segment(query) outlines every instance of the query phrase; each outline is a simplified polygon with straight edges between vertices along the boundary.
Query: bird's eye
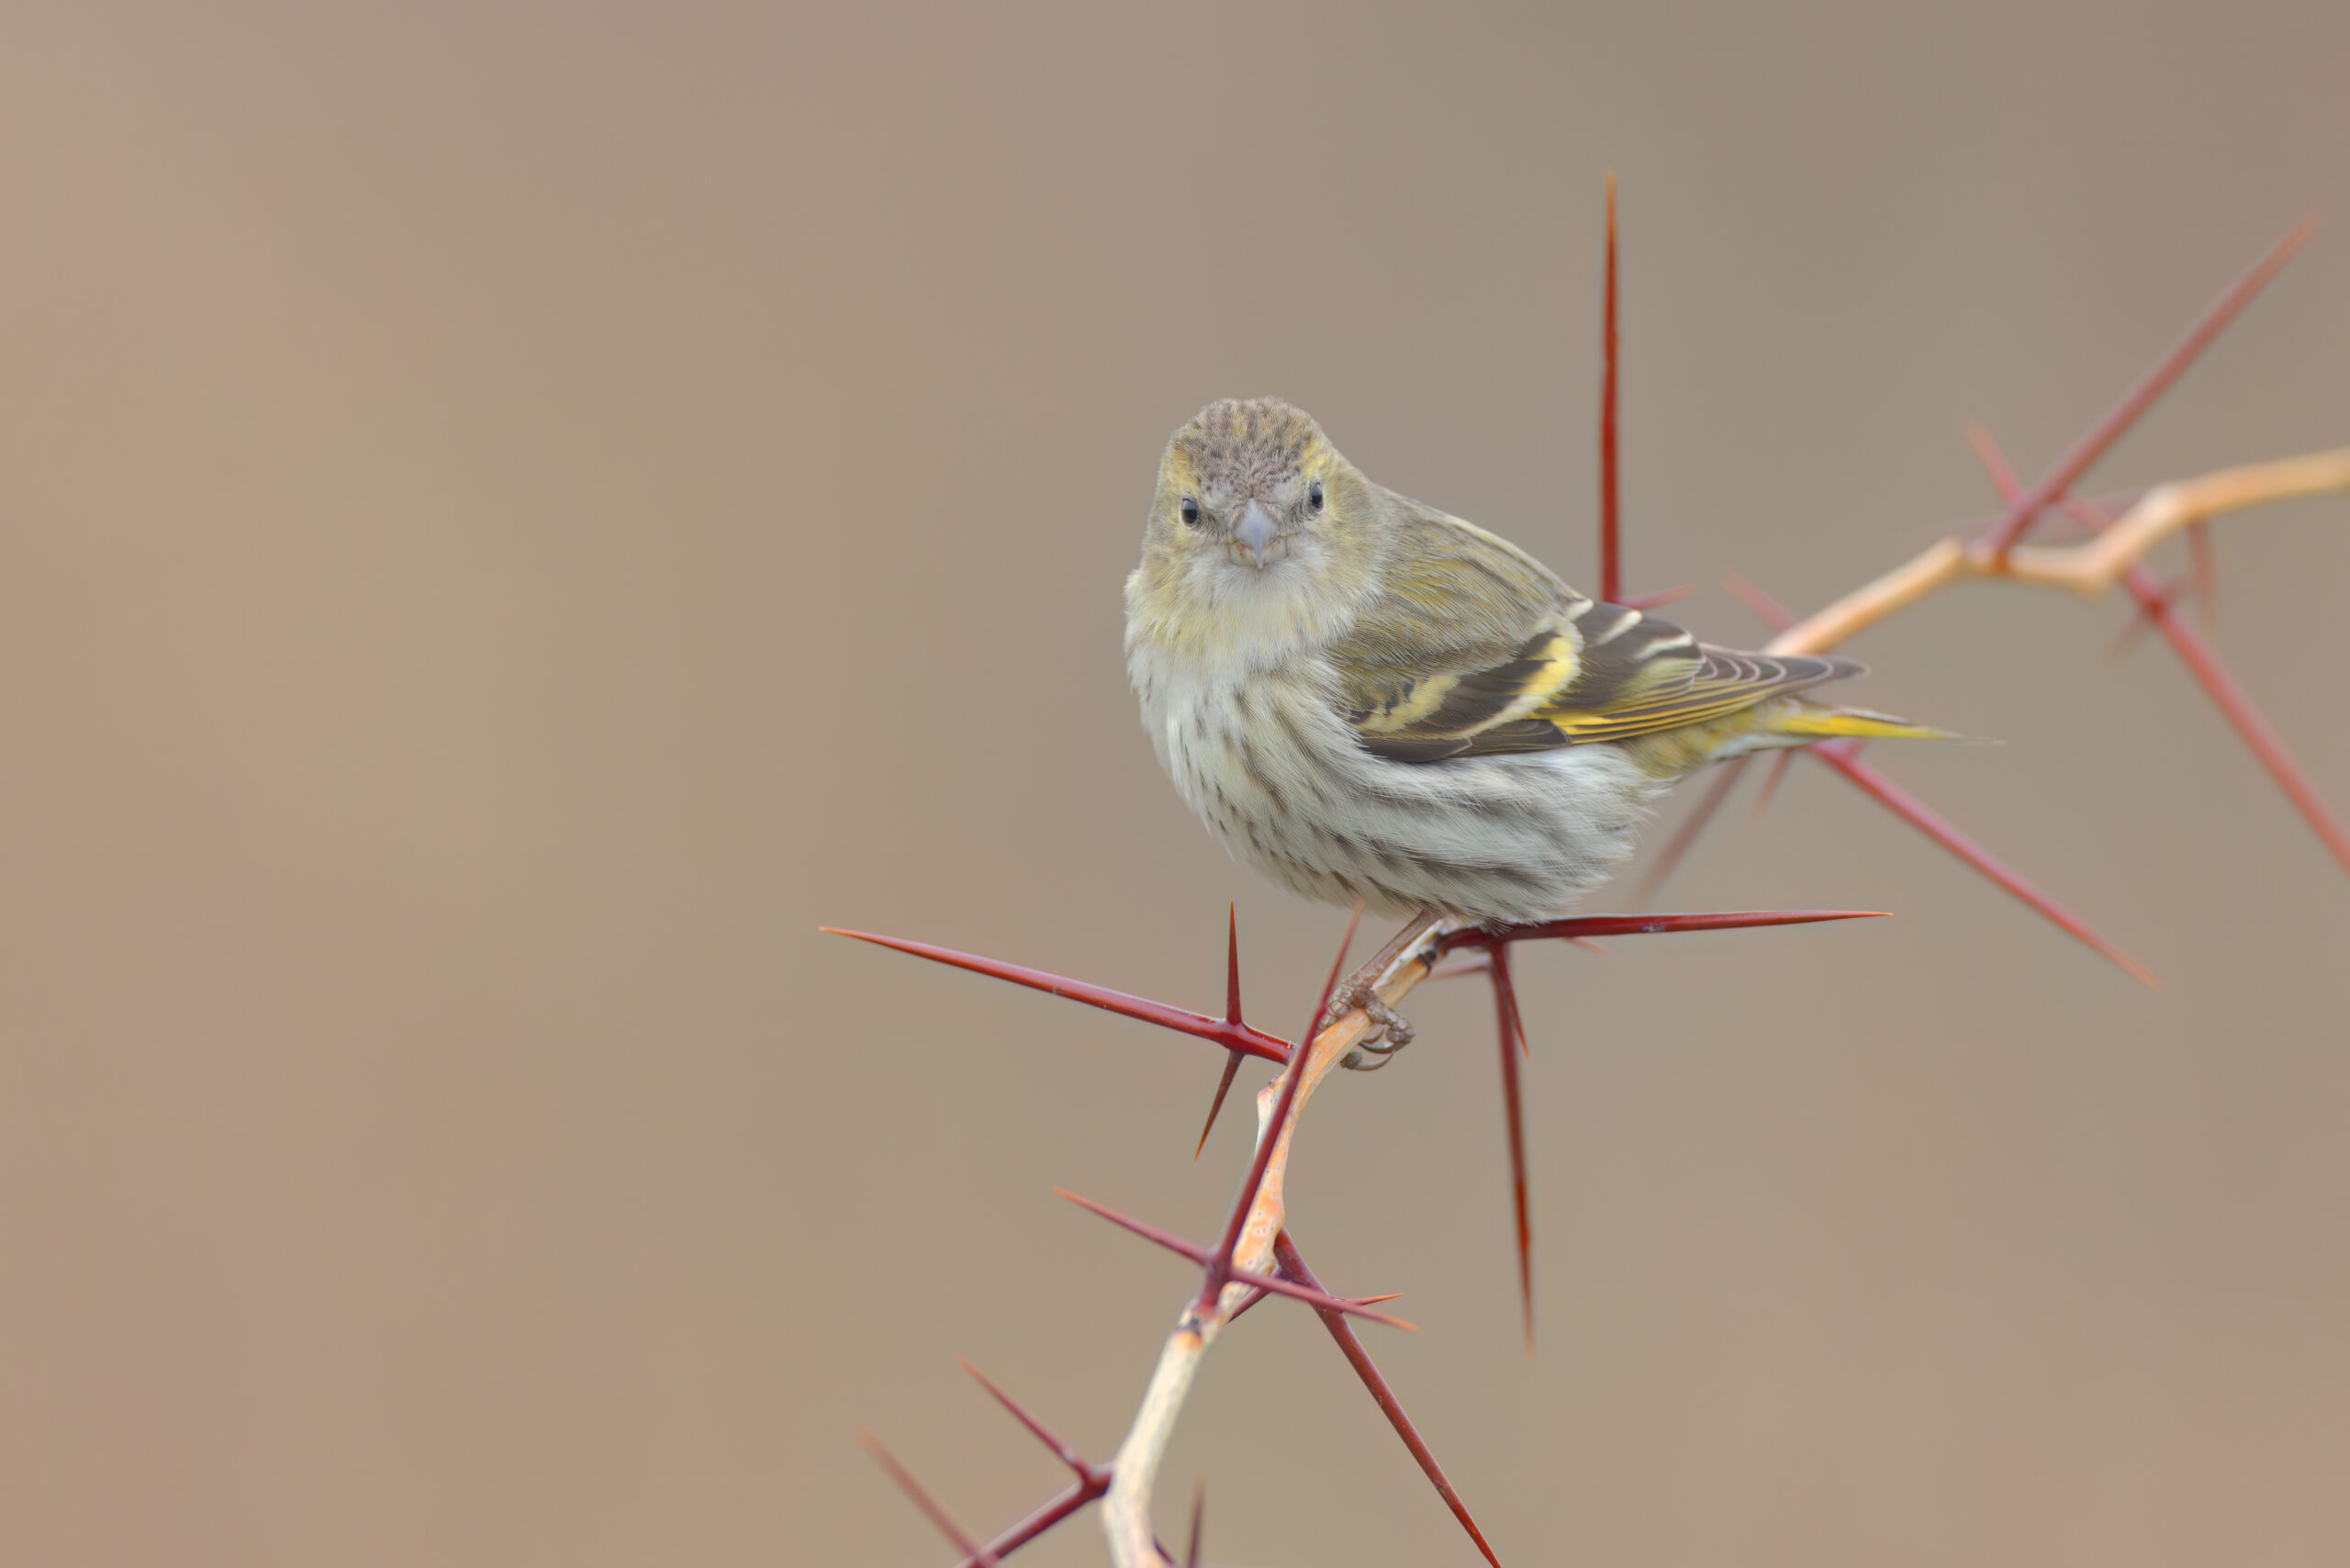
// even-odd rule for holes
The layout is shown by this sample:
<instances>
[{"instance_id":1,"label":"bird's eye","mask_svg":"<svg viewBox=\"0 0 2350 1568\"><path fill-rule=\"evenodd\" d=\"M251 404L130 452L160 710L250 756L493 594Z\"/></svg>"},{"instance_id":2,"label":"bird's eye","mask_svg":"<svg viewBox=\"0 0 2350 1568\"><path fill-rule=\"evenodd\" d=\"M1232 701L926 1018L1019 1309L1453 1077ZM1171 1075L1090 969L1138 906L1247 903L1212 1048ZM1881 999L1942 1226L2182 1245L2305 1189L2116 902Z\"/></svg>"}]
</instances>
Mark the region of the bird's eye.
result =
<instances>
[{"instance_id":1,"label":"bird's eye","mask_svg":"<svg viewBox=\"0 0 2350 1568\"><path fill-rule=\"evenodd\" d=\"M1324 489L1320 481L1316 480L1310 487L1308 495L1309 508L1317 514L1323 510L1325 502Z\"/></svg>"},{"instance_id":2,"label":"bird's eye","mask_svg":"<svg viewBox=\"0 0 2350 1568\"><path fill-rule=\"evenodd\" d=\"M1183 521L1186 525L1197 527L1202 518L1199 505L1194 498L1187 496L1181 498L1180 512Z\"/></svg>"}]
</instances>

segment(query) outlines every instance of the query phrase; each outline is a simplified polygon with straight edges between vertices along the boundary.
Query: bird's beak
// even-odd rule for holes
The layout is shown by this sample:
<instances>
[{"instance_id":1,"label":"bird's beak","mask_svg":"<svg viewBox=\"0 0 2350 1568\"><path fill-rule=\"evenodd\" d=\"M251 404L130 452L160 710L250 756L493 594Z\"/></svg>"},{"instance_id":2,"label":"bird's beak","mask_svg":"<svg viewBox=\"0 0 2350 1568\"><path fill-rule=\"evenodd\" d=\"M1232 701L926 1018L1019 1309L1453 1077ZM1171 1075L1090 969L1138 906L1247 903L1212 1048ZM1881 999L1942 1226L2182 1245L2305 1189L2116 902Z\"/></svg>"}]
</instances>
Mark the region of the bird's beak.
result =
<instances>
[{"instance_id":1,"label":"bird's beak","mask_svg":"<svg viewBox=\"0 0 2350 1568\"><path fill-rule=\"evenodd\" d=\"M1287 552L1278 534L1278 524L1259 500L1252 498L1248 501L1233 532L1233 553L1236 558L1260 570Z\"/></svg>"}]
</instances>

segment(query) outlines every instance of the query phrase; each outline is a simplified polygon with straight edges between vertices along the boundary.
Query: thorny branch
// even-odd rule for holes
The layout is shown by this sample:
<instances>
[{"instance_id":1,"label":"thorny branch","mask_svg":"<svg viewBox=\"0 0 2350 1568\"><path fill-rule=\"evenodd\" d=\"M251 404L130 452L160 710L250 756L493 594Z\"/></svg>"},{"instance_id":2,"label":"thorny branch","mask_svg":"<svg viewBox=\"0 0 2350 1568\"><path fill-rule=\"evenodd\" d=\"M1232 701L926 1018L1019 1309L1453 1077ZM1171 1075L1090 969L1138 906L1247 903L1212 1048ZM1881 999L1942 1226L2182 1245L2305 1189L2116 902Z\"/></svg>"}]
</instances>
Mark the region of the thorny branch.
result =
<instances>
[{"instance_id":1,"label":"thorny branch","mask_svg":"<svg viewBox=\"0 0 2350 1568\"><path fill-rule=\"evenodd\" d=\"M986 1568L1098 1498L1117 1568L1152 1568L1173 1562L1149 1524L1157 1472L1195 1374L1211 1344L1240 1316L1271 1294L1310 1305L1487 1562L1500 1562L1349 1324L1355 1316L1409 1328L1366 1299L1332 1294L1312 1272L1286 1228L1284 1185L1299 1116L1315 1090L1372 1042L1383 1015L1426 979L1482 971L1494 990L1508 1128L1522 1302L1531 1350L1530 1241L1517 1060L1527 1047L1508 963L1513 943L1554 937L1586 946L1595 936L1850 919L1861 912L1777 912L1734 914L1589 916L1488 932L1441 919L1413 923L1338 991L1345 944L1299 1047L1242 1020L1237 920L1229 932L1225 1015L1219 1019L1058 975L904 939L845 931L839 933L1089 1004L1221 1046L1227 1057L1207 1122L1211 1128L1243 1055L1282 1064L1257 1098L1259 1130L1250 1167L1217 1246L1203 1247L1070 1193L1063 1196L1201 1265L1204 1276L1170 1332L1125 1439L1109 1464L1093 1465L966 1361L965 1368L1073 1473L1073 1484L986 1545L970 1539L877 1440L862 1436L873 1456L963 1554L962 1568ZM1777 629L1771 653L1823 652L1959 581L2008 579L2094 598L2119 584L2174 649L2336 858L2350 870L2350 838L2214 652L2177 610L2188 588L2209 604L2213 577L2205 523L2258 503L2350 490L2350 447L2208 474L2112 502L2076 498L2071 487L2288 261L2312 230L2305 220L2236 283L2031 487L2023 486L1981 431L1973 440L2007 510L1986 528L1946 539L1800 622L1752 586L1732 581L1731 589ZM2153 975L1862 757L1859 742L1832 742L1807 749L1913 825L2105 957L2151 984ZM1601 458L1601 576L1606 597L1618 598L1615 210L1609 179ZM1739 779L1733 763L1701 799L1651 869L1648 891L1667 876ZM2188 533L2193 566L2181 585L2164 585L2144 564L2148 552L2181 530ZM2089 531L2087 541L2066 547L2026 543L2027 535L2052 511ZM1197 1563L1200 1503L1195 1497L1187 1562ZM1445 957L1466 948L1483 957L1447 966ZM1661 604L1685 588L1628 602Z\"/></svg>"},{"instance_id":2,"label":"thorny branch","mask_svg":"<svg viewBox=\"0 0 2350 1568\"><path fill-rule=\"evenodd\" d=\"M1966 580L2002 579L2055 588L2094 599L2124 579L2154 546L2184 529L2255 505L2350 490L2350 446L2311 454L2223 470L2149 490L2118 521L2081 543L2069 546L2014 546L2002 555L1994 538L1944 538L1908 562L1779 633L1765 648L1770 653L1811 654L1825 652L1942 589Z\"/></svg>"}]
</instances>

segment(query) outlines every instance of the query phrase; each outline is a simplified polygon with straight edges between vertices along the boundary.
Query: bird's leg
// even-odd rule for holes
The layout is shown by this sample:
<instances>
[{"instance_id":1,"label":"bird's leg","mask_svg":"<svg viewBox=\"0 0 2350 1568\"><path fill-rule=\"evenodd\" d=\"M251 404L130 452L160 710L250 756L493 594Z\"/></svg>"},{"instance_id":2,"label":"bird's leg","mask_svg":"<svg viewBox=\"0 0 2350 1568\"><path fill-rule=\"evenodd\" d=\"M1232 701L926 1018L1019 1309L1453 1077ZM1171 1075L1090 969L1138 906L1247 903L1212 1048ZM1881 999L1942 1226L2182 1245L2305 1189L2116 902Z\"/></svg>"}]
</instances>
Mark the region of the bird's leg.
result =
<instances>
[{"instance_id":1,"label":"bird's leg","mask_svg":"<svg viewBox=\"0 0 2350 1568\"><path fill-rule=\"evenodd\" d=\"M1373 1026L1372 1030L1338 1064L1350 1070L1371 1071L1384 1066L1393 1055L1414 1041L1415 1026L1377 994L1376 982L1397 954L1420 936L1436 915L1425 914L1416 917L1374 958L1355 972L1332 997L1326 1017L1335 1018L1350 1010L1362 1010Z\"/></svg>"}]
</instances>

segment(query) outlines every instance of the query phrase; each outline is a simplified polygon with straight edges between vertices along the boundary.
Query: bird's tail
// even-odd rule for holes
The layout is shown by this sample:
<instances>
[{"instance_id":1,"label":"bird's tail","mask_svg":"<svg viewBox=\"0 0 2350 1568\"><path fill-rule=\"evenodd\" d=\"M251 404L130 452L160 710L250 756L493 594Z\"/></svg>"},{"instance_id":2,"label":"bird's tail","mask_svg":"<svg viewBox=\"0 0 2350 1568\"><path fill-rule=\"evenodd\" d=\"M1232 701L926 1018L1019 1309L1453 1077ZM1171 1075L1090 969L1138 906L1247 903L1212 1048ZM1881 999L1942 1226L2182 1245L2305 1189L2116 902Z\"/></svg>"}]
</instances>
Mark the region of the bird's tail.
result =
<instances>
[{"instance_id":1,"label":"bird's tail","mask_svg":"<svg viewBox=\"0 0 2350 1568\"><path fill-rule=\"evenodd\" d=\"M1890 716L1859 709L1830 709L1806 704L1790 704L1787 709L1769 715L1766 727L1774 735L1785 737L1793 744L1840 737L1959 740L1966 737Z\"/></svg>"}]
</instances>

